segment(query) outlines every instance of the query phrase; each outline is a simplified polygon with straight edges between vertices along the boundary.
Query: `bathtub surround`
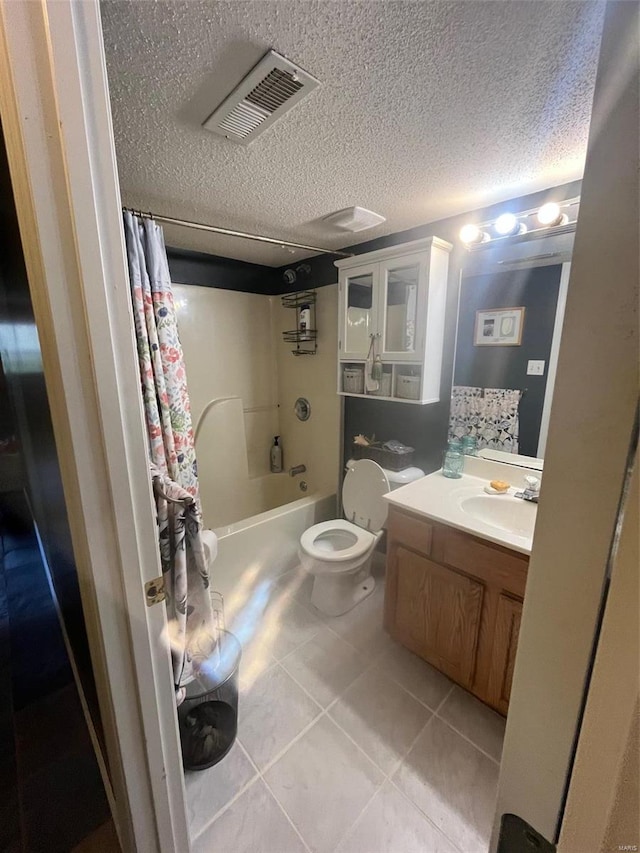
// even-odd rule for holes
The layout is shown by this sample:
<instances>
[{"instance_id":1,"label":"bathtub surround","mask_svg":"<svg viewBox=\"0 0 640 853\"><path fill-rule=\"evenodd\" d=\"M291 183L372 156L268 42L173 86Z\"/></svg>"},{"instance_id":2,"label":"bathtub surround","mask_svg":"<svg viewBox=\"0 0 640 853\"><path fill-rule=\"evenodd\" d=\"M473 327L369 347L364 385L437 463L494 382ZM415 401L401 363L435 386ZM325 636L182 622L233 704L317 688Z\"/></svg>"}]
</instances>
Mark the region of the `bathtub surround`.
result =
<instances>
[{"instance_id":1,"label":"bathtub surround","mask_svg":"<svg viewBox=\"0 0 640 853\"><path fill-rule=\"evenodd\" d=\"M255 294L174 283L174 291L179 330L189 377L191 402L194 425L198 425L205 407L216 398L240 397L245 430L247 434L249 476L256 477L269 473L269 451L274 435L278 434L278 382L276 366L276 338L274 322L275 302L271 298ZM211 412L201 423L200 430L215 413ZM204 467L210 463L203 459L200 466ZM225 442L231 436L222 434L217 442L224 436ZM202 445L201 452L206 454L209 450Z\"/></svg>"},{"instance_id":2,"label":"bathtub surround","mask_svg":"<svg viewBox=\"0 0 640 853\"><path fill-rule=\"evenodd\" d=\"M291 314L276 297L203 286L176 284L174 289L180 334L189 378L193 416L198 428L197 439L201 497L206 527L224 527L304 496L298 485L304 479L309 493L334 493L338 476L340 435L340 403L334 389L337 339L337 285L320 289L316 309L318 330L318 352L314 357L295 359L280 333L291 326ZM280 435L283 447L283 474L270 474L269 466L270 449L275 435ZM310 420L301 423L295 415L294 404L301 395L311 400ZM289 477L288 469L303 463L307 469L303 476ZM201 417L211 400L219 400Z\"/></svg>"},{"instance_id":3,"label":"bathtub surround","mask_svg":"<svg viewBox=\"0 0 640 853\"><path fill-rule=\"evenodd\" d=\"M294 357L291 352L291 346L283 341L281 333L291 328L292 312L277 300L275 308L276 342L280 428L284 449L285 470L302 463L307 466L304 476L295 478L296 486L302 478L308 482L310 490L326 493L336 492L339 473L341 413L340 400L335 391L338 314L338 288L336 282L318 289L315 310L318 333L317 342L318 349L314 356ZM311 417L301 422L295 414L295 402L298 397L307 397L311 406Z\"/></svg>"},{"instance_id":4,"label":"bathtub surround","mask_svg":"<svg viewBox=\"0 0 640 853\"><path fill-rule=\"evenodd\" d=\"M180 335L189 376L193 416L197 431L197 443L200 473L200 490L205 526L217 527L233 523L284 501L294 499L286 494L294 486L285 475L270 475L269 454L274 435L281 433L278 421L278 384L277 380L273 297L207 287L176 284L174 290ZM286 453L286 435L283 441Z\"/></svg>"},{"instance_id":5,"label":"bathtub surround","mask_svg":"<svg viewBox=\"0 0 640 853\"><path fill-rule=\"evenodd\" d=\"M124 211L123 215L135 333L145 416L151 461L165 474L196 498L198 487L195 447L183 354L179 338L172 290L162 228L152 220Z\"/></svg>"}]
</instances>

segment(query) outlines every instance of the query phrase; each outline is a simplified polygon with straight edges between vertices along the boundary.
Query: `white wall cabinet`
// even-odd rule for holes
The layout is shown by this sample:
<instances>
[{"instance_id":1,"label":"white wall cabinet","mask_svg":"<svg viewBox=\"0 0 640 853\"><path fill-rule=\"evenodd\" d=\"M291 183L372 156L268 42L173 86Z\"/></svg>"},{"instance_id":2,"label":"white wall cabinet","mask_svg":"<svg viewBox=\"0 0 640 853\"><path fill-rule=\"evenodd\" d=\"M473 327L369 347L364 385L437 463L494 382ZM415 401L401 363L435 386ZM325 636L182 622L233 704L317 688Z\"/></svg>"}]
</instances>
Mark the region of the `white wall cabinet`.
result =
<instances>
[{"instance_id":1,"label":"white wall cabinet","mask_svg":"<svg viewBox=\"0 0 640 853\"><path fill-rule=\"evenodd\" d=\"M439 401L449 256L452 245L436 236L334 262L339 274L338 394L353 396L367 396L417 404L433 403ZM366 362L373 341L373 355L380 356L383 366L383 376L375 390L368 389L366 379Z\"/></svg>"}]
</instances>

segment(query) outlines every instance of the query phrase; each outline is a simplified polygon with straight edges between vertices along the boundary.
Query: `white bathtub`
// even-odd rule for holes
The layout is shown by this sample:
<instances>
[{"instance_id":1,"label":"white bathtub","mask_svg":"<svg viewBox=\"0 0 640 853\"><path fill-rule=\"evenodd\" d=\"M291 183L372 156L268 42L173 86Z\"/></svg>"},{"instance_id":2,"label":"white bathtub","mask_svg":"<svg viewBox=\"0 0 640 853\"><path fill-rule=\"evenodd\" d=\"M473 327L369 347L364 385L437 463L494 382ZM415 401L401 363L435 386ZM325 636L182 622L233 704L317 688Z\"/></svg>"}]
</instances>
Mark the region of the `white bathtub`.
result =
<instances>
[{"instance_id":1,"label":"white bathtub","mask_svg":"<svg viewBox=\"0 0 640 853\"><path fill-rule=\"evenodd\" d=\"M315 494L215 530L218 540L218 555L210 567L211 589L223 594L226 626L238 639L244 648L240 676L241 690L247 690L272 659L271 652L280 632L280 622L283 610L290 606L284 587L278 584L278 577L299 565L298 553L299 537L309 526L336 517L336 495Z\"/></svg>"},{"instance_id":2,"label":"white bathtub","mask_svg":"<svg viewBox=\"0 0 640 853\"><path fill-rule=\"evenodd\" d=\"M336 517L336 494L314 494L232 524L214 529L218 539L218 555L211 568L211 585L214 590L221 592L228 603L239 596L246 597L264 581L272 581L298 564L298 545L301 534L311 525Z\"/></svg>"}]
</instances>

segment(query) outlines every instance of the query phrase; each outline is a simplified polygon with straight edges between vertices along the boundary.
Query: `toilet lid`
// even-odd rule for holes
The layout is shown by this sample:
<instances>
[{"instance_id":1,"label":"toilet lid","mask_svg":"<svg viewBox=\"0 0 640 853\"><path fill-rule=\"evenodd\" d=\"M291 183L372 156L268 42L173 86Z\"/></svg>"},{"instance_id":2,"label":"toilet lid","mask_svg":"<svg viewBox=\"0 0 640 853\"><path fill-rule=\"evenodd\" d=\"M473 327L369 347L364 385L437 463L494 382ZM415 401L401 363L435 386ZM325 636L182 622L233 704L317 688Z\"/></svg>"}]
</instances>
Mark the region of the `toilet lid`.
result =
<instances>
[{"instance_id":1,"label":"toilet lid","mask_svg":"<svg viewBox=\"0 0 640 853\"><path fill-rule=\"evenodd\" d=\"M348 471L345 477L342 490L343 507L345 516L348 520L359 526L372 532L379 532L386 520L388 507L382 496L390 491L390 487L388 479L382 468L376 463L370 460L358 460Z\"/></svg>"}]
</instances>

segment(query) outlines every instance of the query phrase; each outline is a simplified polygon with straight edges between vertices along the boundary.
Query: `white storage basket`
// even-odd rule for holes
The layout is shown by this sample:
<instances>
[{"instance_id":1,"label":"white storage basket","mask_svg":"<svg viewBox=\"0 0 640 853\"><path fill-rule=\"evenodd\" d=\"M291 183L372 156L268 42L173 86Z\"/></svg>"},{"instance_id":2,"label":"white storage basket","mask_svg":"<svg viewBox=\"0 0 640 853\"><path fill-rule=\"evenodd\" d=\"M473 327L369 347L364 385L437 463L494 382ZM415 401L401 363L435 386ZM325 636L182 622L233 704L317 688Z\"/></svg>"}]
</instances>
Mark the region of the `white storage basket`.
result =
<instances>
[{"instance_id":1,"label":"white storage basket","mask_svg":"<svg viewBox=\"0 0 640 853\"><path fill-rule=\"evenodd\" d=\"M396 381L396 396L405 399L413 399L418 400L420 397L420 377L402 374L398 374Z\"/></svg>"},{"instance_id":2,"label":"white storage basket","mask_svg":"<svg viewBox=\"0 0 640 853\"><path fill-rule=\"evenodd\" d=\"M343 389L345 393L364 394L364 367L345 367L343 370Z\"/></svg>"}]
</instances>

